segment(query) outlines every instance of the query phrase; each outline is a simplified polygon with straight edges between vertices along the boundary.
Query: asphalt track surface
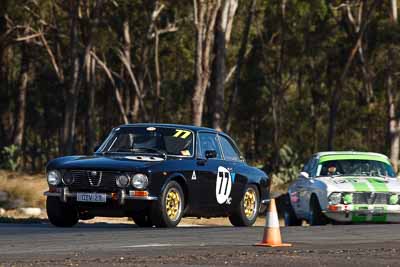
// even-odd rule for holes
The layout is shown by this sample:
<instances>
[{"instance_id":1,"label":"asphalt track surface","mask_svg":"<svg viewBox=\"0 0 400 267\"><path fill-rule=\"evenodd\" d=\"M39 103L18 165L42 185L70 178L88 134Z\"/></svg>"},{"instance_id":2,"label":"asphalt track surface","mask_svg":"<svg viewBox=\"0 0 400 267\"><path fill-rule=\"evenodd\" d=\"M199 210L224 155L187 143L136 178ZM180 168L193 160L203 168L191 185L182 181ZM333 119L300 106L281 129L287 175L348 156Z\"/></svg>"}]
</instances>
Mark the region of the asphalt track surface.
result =
<instances>
[{"instance_id":1,"label":"asphalt track surface","mask_svg":"<svg viewBox=\"0 0 400 267\"><path fill-rule=\"evenodd\" d=\"M400 224L358 225L330 225L318 227L291 227L281 228L284 240L293 244L291 248L272 248L256 247L252 245L262 239L263 227L240 228L215 226L211 227L179 227L174 229L138 228L132 224L80 224L73 228L58 228L43 222L43 224L0 224L0 266L235 266L382 266L400 266Z\"/></svg>"}]
</instances>

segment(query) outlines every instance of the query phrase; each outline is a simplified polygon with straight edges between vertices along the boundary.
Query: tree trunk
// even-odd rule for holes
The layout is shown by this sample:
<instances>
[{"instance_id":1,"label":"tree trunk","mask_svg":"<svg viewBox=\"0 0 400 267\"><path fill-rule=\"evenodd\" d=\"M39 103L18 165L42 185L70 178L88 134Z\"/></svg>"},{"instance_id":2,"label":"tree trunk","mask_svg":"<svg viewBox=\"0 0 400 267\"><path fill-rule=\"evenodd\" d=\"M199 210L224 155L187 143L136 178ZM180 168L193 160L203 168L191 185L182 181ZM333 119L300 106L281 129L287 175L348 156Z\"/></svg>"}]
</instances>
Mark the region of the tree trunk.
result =
<instances>
[{"instance_id":1,"label":"tree trunk","mask_svg":"<svg viewBox=\"0 0 400 267\"><path fill-rule=\"evenodd\" d=\"M95 140L95 96L96 88L95 65L95 61L93 57L89 55L89 66L87 66L88 69L86 81L88 93L88 105L87 120L86 143L86 149L88 153L94 152Z\"/></svg>"},{"instance_id":2,"label":"tree trunk","mask_svg":"<svg viewBox=\"0 0 400 267\"><path fill-rule=\"evenodd\" d=\"M23 141L24 132L25 126L26 102L28 84L30 79L29 71L30 67L27 44L24 41L21 45L22 55L21 61L20 82L18 90L17 102L16 105L15 126L13 138L13 144L21 148Z\"/></svg>"},{"instance_id":3,"label":"tree trunk","mask_svg":"<svg viewBox=\"0 0 400 267\"><path fill-rule=\"evenodd\" d=\"M67 99L66 99L64 123L63 138L64 154L72 154L73 150L75 134L76 120L76 116L78 104L80 66L78 50L78 12L80 1L78 0L72 2L69 13L70 23L70 64L70 75L71 75L67 91L66 93Z\"/></svg>"},{"instance_id":4,"label":"tree trunk","mask_svg":"<svg viewBox=\"0 0 400 267\"><path fill-rule=\"evenodd\" d=\"M233 106L235 105L237 96L239 91L239 86L241 71L241 69L246 51L248 44L249 35L251 26L255 13L257 4L257 0L252 0L248 7L248 11L246 21L242 36L241 44L237 58L235 76L233 86L234 86L233 91L230 97L226 114L225 119L225 128L228 133L231 127L232 114Z\"/></svg>"},{"instance_id":5,"label":"tree trunk","mask_svg":"<svg viewBox=\"0 0 400 267\"><path fill-rule=\"evenodd\" d=\"M161 101L161 76L160 72L159 53L159 33L157 27L155 27L154 48L155 49L154 54L155 73L156 83L155 96L154 107L158 107L153 109L153 121L158 121Z\"/></svg>"},{"instance_id":6,"label":"tree trunk","mask_svg":"<svg viewBox=\"0 0 400 267\"><path fill-rule=\"evenodd\" d=\"M214 39L214 33L217 14L221 4L220 0L213 0L209 1L201 0L194 0L194 20L196 31L196 40L195 63L195 82L194 91L192 99L192 118L193 124L201 127L204 107L204 100L210 77L210 68L211 56Z\"/></svg>"},{"instance_id":7,"label":"tree trunk","mask_svg":"<svg viewBox=\"0 0 400 267\"><path fill-rule=\"evenodd\" d=\"M399 0L391 0L391 11L390 16L393 23L397 23L398 19L398 15L397 2Z\"/></svg>"},{"instance_id":8,"label":"tree trunk","mask_svg":"<svg viewBox=\"0 0 400 267\"><path fill-rule=\"evenodd\" d=\"M273 129L273 158L272 167L273 169L277 169L279 165L280 155L280 126L279 105L279 96L272 92L271 97L271 109L272 113Z\"/></svg>"},{"instance_id":9,"label":"tree trunk","mask_svg":"<svg viewBox=\"0 0 400 267\"><path fill-rule=\"evenodd\" d=\"M345 65L341 74L337 82L331 97L330 108L328 134L328 150L334 150L334 141L336 133L336 122L339 105L342 92L345 83L344 83L349 70L354 60L354 58L362 45L362 41L366 30L367 29L368 21L373 11L378 3L378 1L374 1L366 13L364 20L361 21L360 29L357 34L355 43L350 52Z\"/></svg>"},{"instance_id":10,"label":"tree trunk","mask_svg":"<svg viewBox=\"0 0 400 267\"><path fill-rule=\"evenodd\" d=\"M7 37L7 26L6 13L5 13L7 9L8 1L1 1L0 4L0 85L4 85L5 81L7 80L7 76L8 70L7 65L5 61L5 57L7 46L5 40Z\"/></svg>"},{"instance_id":11,"label":"tree trunk","mask_svg":"<svg viewBox=\"0 0 400 267\"><path fill-rule=\"evenodd\" d=\"M86 152L89 153L93 152L94 148L94 143L95 135L94 131L95 127L94 123L95 111L95 95L96 87L95 66L96 62L91 53L92 49L94 52L95 48L93 42L94 33L99 21L100 13L103 4L102 0L93 1L93 6L91 10L90 0L84 0L83 5L86 8L85 17L82 21L81 27L86 35L84 39L85 45L84 64L83 68L85 79L85 87L88 97L86 133Z\"/></svg>"},{"instance_id":12,"label":"tree trunk","mask_svg":"<svg viewBox=\"0 0 400 267\"><path fill-rule=\"evenodd\" d=\"M386 86L387 92L388 118L389 143L390 151L390 160L396 173L399 171L398 165L400 148L400 117L398 114L398 96L397 89L393 80L394 79L393 74L396 71L393 65L394 56L395 54L394 49L391 43L388 52L388 65ZM392 25L397 24L397 0L391 0L391 7L392 7L390 16Z\"/></svg>"},{"instance_id":13,"label":"tree trunk","mask_svg":"<svg viewBox=\"0 0 400 267\"><path fill-rule=\"evenodd\" d=\"M238 5L237 0L225 0L223 7L219 10L218 14L216 30L215 35L215 62L214 66L215 84L215 96L213 106L213 122L212 124L214 129L221 131L222 127L224 108L224 102L225 92L224 88L226 73L226 50L230 39L231 31L235 13Z\"/></svg>"},{"instance_id":14,"label":"tree trunk","mask_svg":"<svg viewBox=\"0 0 400 267\"><path fill-rule=\"evenodd\" d=\"M400 139L400 119L397 115L396 108L397 104L396 93L393 87L393 80L390 72L387 76L386 86L387 88L388 114L389 132L390 154L390 160L396 173L398 172L399 151Z\"/></svg>"},{"instance_id":15,"label":"tree trunk","mask_svg":"<svg viewBox=\"0 0 400 267\"><path fill-rule=\"evenodd\" d=\"M125 57L128 61L129 65L131 65L131 49L132 43L131 45L130 30L129 20L128 16L126 16L123 23L123 53ZM128 118L127 120L132 121L136 121L137 117L135 111L131 110L130 111L131 107L127 106L125 110L126 110ZM125 79L125 80L129 80L129 76L128 71L124 68L126 67L122 66ZM129 85L126 85L126 91L132 91L129 89L131 89ZM129 104L134 101L126 100L126 101L130 103ZM129 93L128 96L132 95L136 95L134 93L132 94ZM135 116L132 115L135 114Z\"/></svg>"},{"instance_id":16,"label":"tree trunk","mask_svg":"<svg viewBox=\"0 0 400 267\"><path fill-rule=\"evenodd\" d=\"M342 84L339 82L337 82L334 89L332 94L331 99L329 106L329 116L328 137L328 151L334 150L334 142L336 127L337 115L341 92L342 88L341 89Z\"/></svg>"},{"instance_id":17,"label":"tree trunk","mask_svg":"<svg viewBox=\"0 0 400 267\"><path fill-rule=\"evenodd\" d=\"M10 61L11 56L10 56L12 48L8 46L8 39L12 36L7 36L9 26L7 22L7 11L10 0L0 1L0 94L7 97L9 95L8 91L9 85L8 86L9 81ZM13 120L6 121L5 119L3 123L3 118L8 117L13 117L12 112L9 111L6 105L2 104L0 108L1 115L0 116L0 136L3 136L0 141L0 147L7 145L12 141L13 135L13 129L12 124Z\"/></svg>"}]
</instances>

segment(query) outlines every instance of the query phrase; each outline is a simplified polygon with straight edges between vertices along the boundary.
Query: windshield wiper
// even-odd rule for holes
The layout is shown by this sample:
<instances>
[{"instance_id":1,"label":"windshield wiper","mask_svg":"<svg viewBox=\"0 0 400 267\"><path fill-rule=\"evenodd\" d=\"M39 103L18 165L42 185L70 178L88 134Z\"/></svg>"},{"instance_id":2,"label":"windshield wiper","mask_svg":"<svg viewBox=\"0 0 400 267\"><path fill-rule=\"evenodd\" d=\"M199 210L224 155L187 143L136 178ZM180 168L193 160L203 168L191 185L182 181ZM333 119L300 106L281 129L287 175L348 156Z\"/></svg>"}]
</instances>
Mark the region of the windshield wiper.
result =
<instances>
[{"instance_id":1,"label":"windshield wiper","mask_svg":"<svg viewBox=\"0 0 400 267\"><path fill-rule=\"evenodd\" d=\"M376 178L380 179L384 179L382 180L386 181L390 178L394 178L386 175L378 174L376 175L372 175L375 176L375 180Z\"/></svg>"},{"instance_id":2,"label":"windshield wiper","mask_svg":"<svg viewBox=\"0 0 400 267\"><path fill-rule=\"evenodd\" d=\"M150 153L154 153L160 155L161 155L165 158L163 159L167 159L167 155L165 151L153 148L141 147L143 148L134 148L129 151L132 152L139 152L144 150L150 152Z\"/></svg>"},{"instance_id":3,"label":"windshield wiper","mask_svg":"<svg viewBox=\"0 0 400 267\"><path fill-rule=\"evenodd\" d=\"M143 153L147 152L153 154L155 154L163 156L164 159L167 159L167 155L165 151L156 149L154 148L149 148L143 147L141 148L123 149L119 149L116 151L105 151L100 153L103 155L115 154L132 153Z\"/></svg>"},{"instance_id":4,"label":"windshield wiper","mask_svg":"<svg viewBox=\"0 0 400 267\"><path fill-rule=\"evenodd\" d=\"M343 176L346 174L337 173L339 174L335 174L329 176L332 178L334 178Z\"/></svg>"}]
</instances>

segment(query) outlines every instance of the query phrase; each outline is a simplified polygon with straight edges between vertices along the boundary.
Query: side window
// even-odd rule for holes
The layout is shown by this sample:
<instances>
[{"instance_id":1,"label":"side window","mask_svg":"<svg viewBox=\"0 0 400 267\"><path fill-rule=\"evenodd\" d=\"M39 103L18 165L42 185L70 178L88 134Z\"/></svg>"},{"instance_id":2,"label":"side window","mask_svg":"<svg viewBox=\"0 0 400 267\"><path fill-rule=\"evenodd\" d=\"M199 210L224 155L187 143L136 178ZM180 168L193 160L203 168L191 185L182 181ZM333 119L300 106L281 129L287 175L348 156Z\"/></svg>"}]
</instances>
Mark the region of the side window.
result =
<instances>
[{"instance_id":1,"label":"side window","mask_svg":"<svg viewBox=\"0 0 400 267\"><path fill-rule=\"evenodd\" d=\"M240 157L238 152L230 141L225 137L220 135L220 140L222 149L224 156L225 159L231 161L240 161Z\"/></svg>"},{"instance_id":2,"label":"side window","mask_svg":"<svg viewBox=\"0 0 400 267\"><path fill-rule=\"evenodd\" d=\"M208 150L212 150L216 151L217 155L216 159L221 159L221 153L220 148L218 142L217 135L212 133L199 133L200 149L201 157L205 158L205 152Z\"/></svg>"}]
</instances>

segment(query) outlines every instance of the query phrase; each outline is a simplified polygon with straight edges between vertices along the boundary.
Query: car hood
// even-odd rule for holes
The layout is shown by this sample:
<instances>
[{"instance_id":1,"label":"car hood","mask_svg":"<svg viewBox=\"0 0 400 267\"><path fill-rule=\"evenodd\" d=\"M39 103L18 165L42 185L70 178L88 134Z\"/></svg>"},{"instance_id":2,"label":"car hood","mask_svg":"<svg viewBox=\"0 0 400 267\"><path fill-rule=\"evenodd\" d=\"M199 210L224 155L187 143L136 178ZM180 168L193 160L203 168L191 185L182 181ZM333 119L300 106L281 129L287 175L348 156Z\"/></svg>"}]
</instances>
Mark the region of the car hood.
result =
<instances>
[{"instance_id":1,"label":"car hood","mask_svg":"<svg viewBox=\"0 0 400 267\"><path fill-rule=\"evenodd\" d=\"M132 171L136 170L140 168L145 168L164 161L165 159L154 156L100 156L94 155L96 156L74 156L64 157L58 158L52 161L48 164L47 169L78 169L101 170L113 170L128 171Z\"/></svg>"},{"instance_id":2,"label":"car hood","mask_svg":"<svg viewBox=\"0 0 400 267\"><path fill-rule=\"evenodd\" d=\"M397 178L389 178L373 177L351 176L343 176L339 177L323 177L315 179L324 183L327 187L327 192L400 192L400 183Z\"/></svg>"}]
</instances>

